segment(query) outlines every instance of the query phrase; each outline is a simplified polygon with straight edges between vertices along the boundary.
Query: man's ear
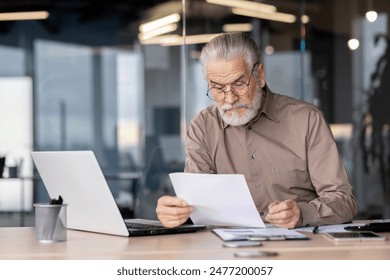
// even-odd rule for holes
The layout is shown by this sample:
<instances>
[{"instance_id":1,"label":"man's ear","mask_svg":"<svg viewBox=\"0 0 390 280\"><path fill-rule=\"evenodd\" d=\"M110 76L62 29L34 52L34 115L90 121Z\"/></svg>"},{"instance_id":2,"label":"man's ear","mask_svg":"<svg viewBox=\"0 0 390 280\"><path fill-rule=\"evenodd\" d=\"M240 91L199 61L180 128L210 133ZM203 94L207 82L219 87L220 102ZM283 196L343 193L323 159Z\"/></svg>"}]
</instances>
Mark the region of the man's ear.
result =
<instances>
[{"instance_id":1,"label":"man's ear","mask_svg":"<svg viewBox=\"0 0 390 280\"><path fill-rule=\"evenodd\" d=\"M259 64L258 69L259 84L261 88L264 88L266 83L265 82L265 73L264 66L263 64Z\"/></svg>"}]
</instances>

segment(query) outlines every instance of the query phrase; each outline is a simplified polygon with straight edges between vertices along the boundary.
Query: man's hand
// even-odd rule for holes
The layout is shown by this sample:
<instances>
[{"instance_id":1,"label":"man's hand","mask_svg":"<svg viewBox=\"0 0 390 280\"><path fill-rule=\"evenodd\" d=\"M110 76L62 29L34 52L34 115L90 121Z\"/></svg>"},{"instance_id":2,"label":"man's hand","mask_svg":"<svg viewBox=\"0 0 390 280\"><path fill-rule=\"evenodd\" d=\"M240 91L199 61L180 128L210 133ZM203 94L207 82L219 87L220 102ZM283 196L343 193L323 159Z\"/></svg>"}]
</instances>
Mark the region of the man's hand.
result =
<instances>
[{"instance_id":1,"label":"man's hand","mask_svg":"<svg viewBox=\"0 0 390 280\"><path fill-rule=\"evenodd\" d=\"M265 218L266 221L278 227L295 228L298 224L301 218L301 211L297 204L295 200L286 200L281 202L277 201L272 202L268 207L269 212Z\"/></svg>"},{"instance_id":2,"label":"man's hand","mask_svg":"<svg viewBox=\"0 0 390 280\"><path fill-rule=\"evenodd\" d=\"M193 209L187 202L179 198L172 196L163 196L158 200L156 210L157 216L163 226L170 228L176 227L186 222L189 216Z\"/></svg>"}]
</instances>

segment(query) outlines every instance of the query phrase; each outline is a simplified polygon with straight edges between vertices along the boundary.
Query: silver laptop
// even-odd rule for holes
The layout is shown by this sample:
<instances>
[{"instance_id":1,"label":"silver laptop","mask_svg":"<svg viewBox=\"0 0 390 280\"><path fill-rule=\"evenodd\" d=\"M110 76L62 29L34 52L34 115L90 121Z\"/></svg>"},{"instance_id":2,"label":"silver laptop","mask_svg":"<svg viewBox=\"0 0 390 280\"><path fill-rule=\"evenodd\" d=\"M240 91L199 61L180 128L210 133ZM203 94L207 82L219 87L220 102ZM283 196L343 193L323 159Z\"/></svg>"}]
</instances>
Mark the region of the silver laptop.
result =
<instances>
[{"instance_id":1,"label":"silver laptop","mask_svg":"<svg viewBox=\"0 0 390 280\"><path fill-rule=\"evenodd\" d=\"M68 204L67 209L67 228L72 229L94 232L124 236L141 236L150 235L194 232L206 227L203 225L185 225L171 229L163 227L158 221L142 219L130 219L124 220L121 214L93 151L45 151L43 152L32 152L32 157L35 164L49 195L52 199L60 196L63 198L63 202Z\"/></svg>"}]
</instances>

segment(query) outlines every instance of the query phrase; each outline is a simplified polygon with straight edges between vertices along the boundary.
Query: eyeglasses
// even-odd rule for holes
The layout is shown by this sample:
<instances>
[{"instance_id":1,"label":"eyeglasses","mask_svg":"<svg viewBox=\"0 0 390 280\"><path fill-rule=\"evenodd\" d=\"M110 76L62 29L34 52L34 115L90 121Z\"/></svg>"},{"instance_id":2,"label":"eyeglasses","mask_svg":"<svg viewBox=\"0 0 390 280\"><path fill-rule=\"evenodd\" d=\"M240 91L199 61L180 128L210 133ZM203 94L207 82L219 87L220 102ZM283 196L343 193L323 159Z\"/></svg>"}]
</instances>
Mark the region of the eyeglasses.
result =
<instances>
[{"instance_id":1,"label":"eyeglasses","mask_svg":"<svg viewBox=\"0 0 390 280\"><path fill-rule=\"evenodd\" d=\"M249 79L248 83L246 83L242 81L237 81L232 84L230 84L230 88L231 89L227 90L228 85L224 85L221 87L216 87L216 86L209 88L206 95L213 101L219 102L225 99L225 95L229 92L230 92L236 96L243 96L247 94L248 92L249 87L252 75L255 67L258 63L255 63L252 68Z\"/></svg>"}]
</instances>

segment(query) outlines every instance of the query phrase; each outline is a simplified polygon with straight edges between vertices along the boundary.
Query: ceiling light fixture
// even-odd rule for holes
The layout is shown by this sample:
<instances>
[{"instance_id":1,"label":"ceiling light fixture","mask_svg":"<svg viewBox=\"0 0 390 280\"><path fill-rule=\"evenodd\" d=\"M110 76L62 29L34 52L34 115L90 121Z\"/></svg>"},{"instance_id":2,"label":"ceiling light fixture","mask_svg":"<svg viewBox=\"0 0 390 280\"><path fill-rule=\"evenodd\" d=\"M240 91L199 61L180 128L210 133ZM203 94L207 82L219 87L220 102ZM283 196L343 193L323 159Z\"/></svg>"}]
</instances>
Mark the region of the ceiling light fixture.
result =
<instances>
[{"instance_id":1,"label":"ceiling light fixture","mask_svg":"<svg viewBox=\"0 0 390 280\"><path fill-rule=\"evenodd\" d=\"M140 32L138 36L140 41L142 41L147 40L160 35L172 32L176 30L178 26L175 22L174 24L165 25L159 28L157 28L147 32L141 33Z\"/></svg>"},{"instance_id":2,"label":"ceiling light fixture","mask_svg":"<svg viewBox=\"0 0 390 280\"><path fill-rule=\"evenodd\" d=\"M374 9L373 11L372 5L372 1L370 0L368 2L368 10L365 14L366 19L370 22L375 22L377 18L378 15L376 11Z\"/></svg>"},{"instance_id":3,"label":"ceiling light fixture","mask_svg":"<svg viewBox=\"0 0 390 280\"><path fill-rule=\"evenodd\" d=\"M176 35L163 35L161 36L155 37L147 40L141 41L141 44L149 45L150 44L158 44L164 46L173 46L182 45L184 44L184 40L182 36ZM196 35L188 35L185 37L185 41L186 45L199 44L206 43L210 41L210 40L220 34L200 34Z\"/></svg>"},{"instance_id":4,"label":"ceiling light fixture","mask_svg":"<svg viewBox=\"0 0 390 280\"><path fill-rule=\"evenodd\" d=\"M249 10L238 8L233 8L232 11L234 14L246 16L250 17L254 17L268 20L277 21L288 23L294 23L296 20L296 16L291 14L277 12L273 13L266 13L253 10Z\"/></svg>"},{"instance_id":5,"label":"ceiling light fixture","mask_svg":"<svg viewBox=\"0 0 390 280\"><path fill-rule=\"evenodd\" d=\"M251 10L260 10L261 12L268 13L273 13L277 11L276 7L272 5L242 0L206 0L207 3L221 5L235 8L239 8Z\"/></svg>"},{"instance_id":6,"label":"ceiling light fixture","mask_svg":"<svg viewBox=\"0 0 390 280\"><path fill-rule=\"evenodd\" d=\"M181 19L181 17L179 13L174 13L167 16L148 22L140 25L139 30L139 31L143 33L148 32L157 28L159 28L165 25L169 25L170 24L179 22Z\"/></svg>"},{"instance_id":7,"label":"ceiling light fixture","mask_svg":"<svg viewBox=\"0 0 390 280\"><path fill-rule=\"evenodd\" d=\"M148 45L152 45L157 44L157 45L176 44L182 44L183 42L183 40L181 36L175 34L171 34L169 35L164 35L156 37L155 37L145 40L140 41L141 44ZM180 42L180 43L177 42L181 41Z\"/></svg>"},{"instance_id":8,"label":"ceiling light fixture","mask_svg":"<svg viewBox=\"0 0 390 280\"><path fill-rule=\"evenodd\" d=\"M375 22L377 18L377 16L378 16L376 11L374 11L370 10L372 11L367 11L365 15L367 20L370 22Z\"/></svg>"},{"instance_id":9,"label":"ceiling light fixture","mask_svg":"<svg viewBox=\"0 0 390 280\"><path fill-rule=\"evenodd\" d=\"M267 55L272 55L274 52L274 47L271 45L267 45L269 46L266 46L264 50Z\"/></svg>"},{"instance_id":10,"label":"ceiling light fixture","mask_svg":"<svg viewBox=\"0 0 390 280\"><path fill-rule=\"evenodd\" d=\"M306 15L302 15L301 17L301 21L304 25L305 24L309 23L310 19L310 17Z\"/></svg>"},{"instance_id":11,"label":"ceiling light fixture","mask_svg":"<svg viewBox=\"0 0 390 280\"><path fill-rule=\"evenodd\" d=\"M33 11L29 12L16 12L4 13L0 13L0 21L8 21L27 20L44 20L48 18L49 17L49 13L46 11Z\"/></svg>"},{"instance_id":12,"label":"ceiling light fixture","mask_svg":"<svg viewBox=\"0 0 390 280\"><path fill-rule=\"evenodd\" d=\"M353 51L358 49L360 44L358 39L350 39L347 44L348 44L349 49Z\"/></svg>"},{"instance_id":13,"label":"ceiling light fixture","mask_svg":"<svg viewBox=\"0 0 390 280\"><path fill-rule=\"evenodd\" d=\"M238 23L234 24L224 24L222 28L224 32L228 33L229 32L249 32L253 30L253 25L250 23Z\"/></svg>"}]
</instances>

